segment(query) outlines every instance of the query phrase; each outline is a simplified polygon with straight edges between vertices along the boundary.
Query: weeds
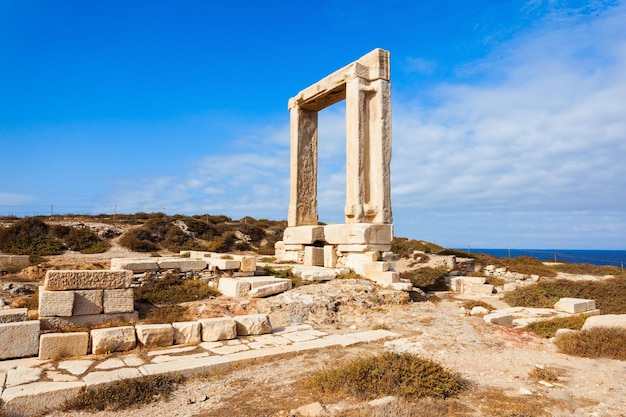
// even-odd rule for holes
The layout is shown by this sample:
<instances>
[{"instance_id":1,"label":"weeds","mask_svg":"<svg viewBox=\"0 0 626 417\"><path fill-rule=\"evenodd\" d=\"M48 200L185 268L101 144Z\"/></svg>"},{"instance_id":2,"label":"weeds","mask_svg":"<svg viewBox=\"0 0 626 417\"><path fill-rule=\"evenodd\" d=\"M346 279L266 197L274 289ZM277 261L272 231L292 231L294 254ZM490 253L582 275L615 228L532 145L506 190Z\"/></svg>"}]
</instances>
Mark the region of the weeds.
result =
<instances>
[{"instance_id":1,"label":"weeds","mask_svg":"<svg viewBox=\"0 0 626 417\"><path fill-rule=\"evenodd\" d=\"M468 382L464 380L458 375L446 370L438 364L427 359L423 359L414 354L386 352L379 355L365 358L358 358L345 365L316 373L310 378L309 382L312 387L324 393L342 393L364 400L390 395L411 399L426 397L444 398L456 396L469 387Z\"/></svg>"},{"instance_id":2,"label":"weeds","mask_svg":"<svg viewBox=\"0 0 626 417\"><path fill-rule=\"evenodd\" d=\"M626 314L626 280L614 278L603 281L577 281L563 280L545 281L517 289L504 295L504 301L513 306L552 308L560 298L572 298L595 299L596 307L601 310L603 314Z\"/></svg>"},{"instance_id":3,"label":"weeds","mask_svg":"<svg viewBox=\"0 0 626 417\"><path fill-rule=\"evenodd\" d=\"M401 278L410 280L413 285L420 288L425 291L440 291L447 290L445 279L448 275L448 269L442 266L434 268L430 267L419 268L403 272L400 275Z\"/></svg>"},{"instance_id":4,"label":"weeds","mask_svg":"<svg viewBox=\"0 0 626 417\"><path fill-rule=\"evenodd\" d=\"M561 353L588 358L606 358L626 361L626 329L616 328L599 327L597 328L564 334L555 339L555 344Z\"/></svg>"},{"instance_id":5,"label":"weeds","mask_svg":"<svg viewBox=\"0 0 626 417\"><path fill-rule=\"evenodd\" d=\"M528 375L529 378L537 381L556 382L560 376L560 372L549 368L543 368L535 367Z\"/></svg>"},{"instance_id":6,"label":"weeds","mask_svg":"<svg viewBox=\"0 0 626 417\"><path fill-rule=\"evenodd\" d=\"M154 304L177 303L200 300L219 295L219 291L209 286L203 281L194 279L192 280L183 280L178 274L173 273L166 274L161 278L147 283L142 286L134 289L135 301L142 302L148 302Z\"/></svg>"},{"instance_id":7,"label":"weeds","mask_svg":"<svg viewBox=\"0 0 626 417\"><path fill-rule=\"evenodd\" d=\"M101 411L106 409L111 410L119 410L139 405L167 399L170 395L185 379L180 375L157 375L153 376L146 376L136 379L122 380L84 391L76 398L67 403L64 408L66 411L73 410L78 410Z\"/></svg>"},{"instance_id":8,"label":"weeds","mask_svg":"<svg viewBox=\"0 0 626 417\"><path fill-rule=\"evenodd\" d=\"M185 307L175 304L173 305L158 306L151 309L146 313L146 317L142 321L143 323L150 324L172 323L177 322L184 321L184 316L187 310Z\"/></svg>"},{"instance_id":9,"label":"weeds","mask_svg":"<svg viewBox=\"0 0 626 417\"><path fill-rule=\"evenodd\" d=\"M463 303L463 307L467 310L471 310L472 308L477 307L477 306L487 308L485 309L492 311L497 309L490 304L482 301L474 300L468 300Z\"/></svg>"},{"instance_id":10,"label":"weeds","mask_svg":"<svg viewBox=\"0 0 626 417\"><path fill-rule=\"evenodd\" d=\"M567 317L561 317L548 320L544 320L533 322L525 326L522 330L535 333L544 337L549 338L554 337L558 329L567 329L580 330L586 320L586 316L581 314Z\"/></svg>"}]
</instances>

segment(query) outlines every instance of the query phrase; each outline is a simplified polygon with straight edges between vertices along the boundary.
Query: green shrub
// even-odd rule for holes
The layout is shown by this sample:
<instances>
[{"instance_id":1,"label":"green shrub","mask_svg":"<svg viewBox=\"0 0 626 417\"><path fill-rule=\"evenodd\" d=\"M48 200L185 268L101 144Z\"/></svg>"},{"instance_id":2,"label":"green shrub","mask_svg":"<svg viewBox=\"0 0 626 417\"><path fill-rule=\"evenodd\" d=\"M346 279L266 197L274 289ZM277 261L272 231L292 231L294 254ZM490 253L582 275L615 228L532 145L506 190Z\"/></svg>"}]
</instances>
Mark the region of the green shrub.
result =
<instances>
[{"instance_id":1,"label":"green shrub","mask_svg":"<svg viewBox=\"0 0 626 417\"><path fill-rule=\"evenodd\" d=\"M160 279L158 279L147 283L140 287L134 288L135 301L142 302L148 302L154 304L158 304L177 303L204 299L221 294L217 290L208 286L204 281L198 280L184 280L176 273L164 274Z\"/></svg>"},{"instance_id":2,"label":"green shrub","mask_svg":"<svg viewBox=\"0 0 626 417\"><path fill-rule=\"evenodd\" d=\"M28 255L37 255L41 256L62 254L65 249L63 243L54 236L49 226L44 222L37 218L32 217L18 220L7 228L0 228L0 251L6 253Z\"/></svg>"},{"instance_id":3,"label":"green shrub","mask_svg":"<svg viewBox=\"0 0 626 417\"><path fill-rule=\"evenodd\" d=\"M418 268L400 273L400 277L404 279L409 279L414 286L426 291L431 291L446 290L445 279L448 275L449 271L445 266L435 268L429 267Z\"/></svg>"},{"instance_id":4,"label":"green shrub","mask_svg":"<svg viewBox=\"0 0 626 417\"><path fill-rule=\"evenodd\" d=\"M574 316L554 318L555 319L544 320L533 322L525 326L522 330L526 331L533 332L547 338L550 338L555 336L558 329L567 329L580 330L586 320L586 316L582 315L574 315Z\"/></svg>"},{"instance_id":5,"label":"green shrub","mask_svg":"<svg viewBox=\"0 0 626 417\"><path fill-rule=\"evenodd\" d=\"M208 250L214 252L222 253L230 251L233 249L233 246L237 240L235 234L232 232L225 232L225 234L215 239L208 244Z\"/></svg>"},{"instance_id":6,"label":"green shrub","mask_svg":"<svg viewBox=\"0 0 626 417\"><path fill-rule=\"evenodd\" d=\"M605 358L614 359L626 361L626 329L616 328L601 327L581 331L562 334L554 342L561 353L588 358Z\"/></svg>"},{"instance_id":7,"label":"green shrub","mask_svg":"<svg viewBox=\"0 0 626 417\"><path fill-rule=\"evenodd\" d=\"M146 404L161 400L167 400L171 394L185 379L180 375L156 375L154 376L146 376L139 378L122 380L88 389L82 392L74 399L65 404L65 410L87 410L91 411L114 410L114 411L136 406L140 404Z\"/></svg>"},{"instance_id":8,"label":"green shrub","mask_svg":"<svg viewBox=\"0 0 626 417\"><path fill-rule=\"evenodd\" d=\"M103 253L109 250L111 246L111 244L105 241L98 241L100 242L96 242L90 246L82 250L81 249L81 253L86 254L92 254Z\"/></svg>"},{"instance_id":9,"label":"green shrub","mask_svg":"<svg viewBox=\"0 0 626 417\"><path fill-rule=\"evenodd\" d=\"M580 281L561 280L547 281L541 281L535 284L519 288L505 295L503 300L512 306L551 308L561 298L572 298L595 299L597 308L604 314L626 314L626 280L614 278L601 281L592 281L588 280Z\"/></svg>"},{"instance_id":10,"label":"green shrub","mask_svg":"<svg viewBox=\"0 0 626 417\"><path fill-rule=\"evenodd\" d=\"M368 400L390 395L414 399L424 397L446 398L458 396L464 389L468 388L468 382L464 380L457 374L446 370L440 365L430 360L421 358L414 354L386 352L376 356L355 359L349 363L316 373L308 380L311 386L324 393L339 393L352 396L362 400Z\"/></svg>"},{"instance_id":11,"label":"green shrub","mask_svg":"<svg viewBox=\"0 0 626 417\"><path fill-rule=\"evenodd\" d=\"M154 239L149 229L142 227L134 228L127 231L119 238L118 243L122 246L136 252L151 252L158 251L159 248L157 244L153 241Z\"/></svg>"}]
</instances>

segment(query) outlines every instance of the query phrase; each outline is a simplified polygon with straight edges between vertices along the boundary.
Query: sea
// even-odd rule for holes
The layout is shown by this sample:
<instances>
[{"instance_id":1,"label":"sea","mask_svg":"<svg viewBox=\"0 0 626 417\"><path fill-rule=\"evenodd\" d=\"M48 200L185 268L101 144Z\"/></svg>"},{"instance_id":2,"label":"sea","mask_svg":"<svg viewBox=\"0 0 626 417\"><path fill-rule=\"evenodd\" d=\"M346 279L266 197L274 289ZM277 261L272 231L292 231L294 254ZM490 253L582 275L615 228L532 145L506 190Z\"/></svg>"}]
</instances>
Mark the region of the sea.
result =
<instances>
[{"instance_id":1,"label":"sea","mask_svg":"<svg viewBox=\"0 0 626 417\"><path fill-rule=\"evenodd\" d=\"M623 268L626 264L626 250L582 250L560 249L553 250L545 249L498 249L470 248L469 252L476 253L482 253L494 256L498 258L506 257L531 256L543 261L551 261L577 263L583 263L597 265L606 265L615 266ZM459 250L467 251L469 248L459 248Z\"/></svg>"}]
</instances>

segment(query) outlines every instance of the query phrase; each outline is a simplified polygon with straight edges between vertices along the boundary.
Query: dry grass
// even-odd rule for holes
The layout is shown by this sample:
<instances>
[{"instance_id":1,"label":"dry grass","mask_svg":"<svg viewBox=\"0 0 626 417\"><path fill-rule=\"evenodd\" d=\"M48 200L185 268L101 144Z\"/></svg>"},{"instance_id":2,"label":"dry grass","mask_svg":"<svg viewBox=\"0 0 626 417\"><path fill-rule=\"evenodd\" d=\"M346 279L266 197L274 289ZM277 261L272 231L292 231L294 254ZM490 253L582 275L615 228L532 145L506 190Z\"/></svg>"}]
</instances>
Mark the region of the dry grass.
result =
<instances>
[{"instance_id":1,"label":"dry grass","mask_svg":"<svg viewBox=\"0 0 626 417\"><path fill-rule=\"evenodd\" d=\"M572 298L595 299L597 308L604 314L626 314L626 279L613 278L603 281L577 281L563 280L545 281L517 289L505 295L504 301L513 306L552 308L560 298Z\"/></svg>"},{"instance_id":2,"label":"dry grass","mask_svg":"<svg viewBox=\"0 0 626 417\"><path fill-rule=\"evenodd\" d=\"M543 320L531 323L527 325L523 328L524 331L533 332L544 337L549 338L554 337L558 329L565 329L580 330L586 320L586 316L582 315L575 315L575 316L556 318L548 320Z\"/></svg>"},{"instance_id":3,"label":"dry grass","mask_svg":"<svg viewBox=\"0 0 626 417\"><path fill-rule=\"evenodd\" d=\"M455 413L456 409L463 408L457 400L449 400L430 398L425 398L410 402L402 398L398 398L381 405L372 405L366 404L362 407L358 407L343 411L334 415L337 417L424 417L448 417L452 415L465 415Z\"/></svg>"},{"instance_id":4,"label":"dry grass","mask_svg":"<svg viewBox=\"0 0 626 417\"><path fill-rule=\"evenodd\" d=\"M400 275L401 278L410 280L413 285L425 291L444 291L448 289L445 283L445 279L448 274L448 268L443 266L434 268L428 267L418 268L402 272Z\"/></svg>"},{"instance_id":5,"label":"dry grass","mask_svg":"<svg viewBox=\"0 0 626 417\"><path fill-rule=\"evenodd\" d=\"M492 417L550 417L554 414L550 411L554 409L567 410L571 410L571 405L566 402L541 396L509 396L497 390L490 390L477 392L472 394L470 401L472 405L480 410L481 415Z\"/></svg>"},{"instance_id":6,"label":"dry grass","mask_svg":"<svg viewBox=\"0 0 626 417\"><path fill-rule=\"evenodd\" d=\"M468 300L463 303L463 307L467 310L471 310L474 307L483 307L491 311L496 310L496 308L490 304L483 301L475 300Z\"/></svg>"},{"instance_id":7,"label":"dry grass","mask_svg":"<svg viewBox=\"0 0 626 417\"><path fill-rule=\"evenodd\" d=\"M536 367L529 373L528 378L538 381L554 382L557 381L561 373L561 372L554 369L548 368L542 368Z\"/></svg>"},{"instance_id":8,"label":"dry grass","mask_svg":"<svg viewBox=\"0 0 626 417\"><path fill-rule=\"evenodd\" d=\"M592 329L564 334L555 339L555 344L562 353L589 358L606 358L626 361L626 329L614 328L594 328Z\"/></svg>"},{"instance_id":9,"label":"dry grass","mask_svg":"<svg viewBox=\"0 0 626 417\"><path fill-rule=\"evenodd\" d=\"M308 381L311 387L323 393L338 393L351 396L363 400L367 400L390 395L413 399L425 397L445 398L456 396L469 387L468 382L464 380L458 375L445 369L435 362L407 353L385 352L376 356L355 359L344 365L315 373Z\"/></svg>"},{"instance_id":10,"label":"dry grass","mask_svg":"<svg viewBox=\"0 0 626 417\"><path fill-rule=\"evenodd\" d=\"M141 287L137 287L134 291L135 301L142 302L148 302L154 304L177 303L200 300L219 295L218 291L208 286L204 281L198 280L183 280L177 273L163 275L160 279L146 283Z\"/></svg>"},{"instance_id":11,"label":"dry grass","mask_svg":"<svg viewBox=\"0 0 626 417\"><path fill-rule=\"evenodd\" d=\"M65 405L65 410L86 410L90 411L105 410L119 410L166 399L173 392L184 379L181 375L157 375L155 376L146 376L141 378L128 380L122 380L84 391L77 397Z\"/></svg>"}]
</instances>

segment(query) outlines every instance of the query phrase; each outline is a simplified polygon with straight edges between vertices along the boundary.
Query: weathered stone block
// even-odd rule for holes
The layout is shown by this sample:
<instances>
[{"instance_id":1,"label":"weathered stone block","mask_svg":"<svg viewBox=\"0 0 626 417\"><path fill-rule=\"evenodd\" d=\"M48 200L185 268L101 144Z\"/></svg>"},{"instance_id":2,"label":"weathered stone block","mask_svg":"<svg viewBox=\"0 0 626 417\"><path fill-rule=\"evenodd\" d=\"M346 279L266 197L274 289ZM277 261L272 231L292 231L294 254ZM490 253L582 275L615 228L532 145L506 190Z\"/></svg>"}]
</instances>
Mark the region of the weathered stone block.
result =
<instances>
[{"instance_id":1,"label":"weathered stone block","mask_svg":"<svg viewBox=\"0 0 626 417\"><path fill-rule=\"evenodd\" d=\"M235 320L228 317L221 317L219 318L201 319L200 321L202 329L202 341L206 342L209 341L214 341L234 339L237 335L237 329Z\"/></svg>"},{"instance_id":2,"label":"weathered stone block","mask_svg":"<svg viewBox=\"0 0 626 417\"><path fill-rule=\"evenodd\" d=\"M513 327L513 319L512 315L505 313L500 313L496 312L483 316L483 320L488 323L505 326L509 327Z\"/></svg>"},{"instance_id":3,"label":"weathered stone block","mask_svg":"<svg viewBox=\"0 0 626 417\"><path fill-rule=\"evenodd\" d=\"M84 382L74 381L76 382L39 382L7 388L2 394L2 399L4 403L4 410L8 416L22 417L40 415L48 411L59 409L68 401L75 398L85 386Z\"/></svg>"},{"instance_id":4,"label":"weathered stone block","mask_svg":"<svg viewBox=\"0 0 626 417\"><path fill-rule=\"evenodd\" d=\"M130 288L132 281L133 275L132 271L90 270L48 270L44 282L44 289L57 291L62 290L89 289L107 289Z\"/></svg>"},{"instance_id":5,"label":"weathered stone block","mask_svg":"<svg viewBox=\"0 0 626 417\"><path fill-rule=\"evenodd\" d=\"M118 313L129 313L134 311L134 303L133 290L129 288L130 289L122 289L104 290L103 295L103 311L105 314Z\"/></svg>"},{"instance_id":6,"label":"weathered stone block","mask_svg":"<svg viewBox=\"0 0 626 417\"><path fill-rule=\"evenodd\" d=\"M270 333L272 332L272 328L268 314L253 314L249 315L235 316L234 319L236 323L237 335L243 336L252 335L258 335Z\"/></svg>"},{"instance_id":7,"label":"weathered stone block","mask_svg":"<svg viewBox=\"0 0 626 417\"><path fill-rule=\"evenodd\" d=\"M74 291L49 291L40 286L39 289L39 300L38 311L39 317L46 317L53 316L68 317L72 315L74 300Z\"/></svg>"},{"instance_id":8,"label":"weathered stone block","mask_svg":"<svg viewBox=\"0 0 626 417\"><path fill-rule=\"evenodd\" d=\"M355 224L337 224L324 226L324 233L325 241L331 244L342 245L390 245L393 238L393 225L387 224L353 223Z\"/></svg>"},{"instance_id":9,"label":"weathered stone block","mask_svg":"<svg viewBox=\"0 0 626 417\"><path fill-rule=\"evenodd\" d=\"M208 260L209 264L218 269L223 271L226 270L235 270L240 268L241 262L233 259L210 258Z\"/></svg>"},{"instance_id":10,"label":"weathered stone block","mask_svg":"<svg viewBox=\"0 0 626 417\"><path fill-rule=\"evenodd\" d=\"M283 242L288 245L291 244L297 244L310 245L317 241L324 241L324 226L297 226L295 227L287 227L284 232L283 238Z\"/></svg>"},{"instance_id":11,"label":"weathered stone block","mask_svg":"<svg viewBox=\"0 0 626 417\"><path fill-rule=\"evenodd\" d=\"M616 315L618 314L609 314L605 315L600 315L588 317L583 325L582 330L587 330L600 327L619 328L626 329L626 314Z\"/></svg>"},{"instance_id":12,"label":"weathered stone block","mask_svg":"<svg viewBox=\"0 0 626 417\"><path fill-rule=\"evenodd\" d=\"M91 336L92 354L100 354L109 352L126 351L135 348L136 344L135 330L133 326L125 326L121 327L95 329L91 330Z\"/></svg>"},{"instance_id":13,"label":"weathered stone block","mask_svg":"<svg viewBox=\"0 0 626 417\"><path fill-rule=\"evenodd\" d=\"M40 320L26 321L0 324L0 359L17 358L37 355L39 346Z\"/></svg>"},{"instance_id":14,"label":"weathered stone block","mask_svg":"<svg viewBox=\"0 0 626 417\"><path fill-rule=\"evenodd\" d=\"M297 276L306 281L323 281L335 279L337 275L337 269L333 269L314 266L295 265L292 269L293 273Z\"/></svg>"},{"instance_id":15,"label":"weathered stone block","mask_svg":"<svg viewBox=\"0 0 626 417\"><path fill-rule=\"evenodd\" d=\"M320 247L306 246L304 250L304 265L311 266L324 266L324 249Z\"/></svg>"},{"instance_id":16,"label":"weathered stone block","mask_svg":"<svg viewBox=\"0 0 626 417\"><path fill-rule=\"evenodd\" d=\"M240 261L239 271L244 272L256 272L256 256L240 255L232 255L234 260Z\"/></svg>"},{"instance_id":17,"label":"weathered stone block","mask_svg":"<svg viewBox=\"0 0 626 417\"><path fill-rule=\"evenodd\" d=\"M103 311L103 290L74 290L74 304L72 312L73 317L74 316L101 314Z\"/></svg>"},{"instance_id":18,"label":"weathered stone block","mask_svg":"<svg viewBox=\"0 0 626 417\"><path fill-rule=\"evenodd\" d=\"M389 270L389 263L387 262L383 262L379 261L377 262L366 262L361 265L361 268L363 272L363 275L367 276L370 273L385 272Z\"/></svg>"},{"instance_id":19,"label":"weathered stone block","mask_svg":"<svg viewBox=\"0 0 626 417\"><path fill-rule=\"evenodd\" d=\"M471 292L479 293L484 294L492 294L494 291L494 286L490 284L472 284L471 287Z\"/></svg>"},{"instance_id":20,"label":"weathered stone block","mask_svg":"<svg viewBox=\"0 0 626 417\"><path fill-rule=\"evenodd\" d=\"M559 311L573 314L595 309L595 300L591 299L565 298L561 298L554 306L555 310Z\"/></svg>"},{"instance_id":21,"label":"weathered stone block","mask_svg":"<svg viewBox=\"0 0 626 417\"><path fill-rule=\"evenodd\" d=\"M371 272L365 275L366 278L384 286L395 283L400 282L398 273L394 271L386 271L384 272Z\"/></svg>"},{"instance_id":22,"label":"weathered stone block","mask_svg":"<svg viewBox=\"0 0 626 417\"><path fill-rule=\"evenodd\" d=\"M200 343L201 339L201 323L198 321L191 321L187 322L176 322L171 324L174 330L174 344L178 345L183 344L195 344Z\"/></svg>"},{"instance_id":23,"label":"weathered stone block","mask_svg":"<svg viewBox=\"0 0 626 417\"><path fill-rule=\"evenodd\" d=\"M208 264L207 264L206 260L186 258L174 257L176 258L162 258L156 259L160 269L177 269L182 272L195 271L200 271L207 268Z\"/></svg>"},{"instance_id":24,"label":"weathered stone block","mask_svg":"<svg viewBox=\"0 0 626 417\"><path fill-rule=\"evenodd\" d=\"M135 322L138 320L138 316L137 312L132 312L130 313L122 313L104 314L64 317L40 317L41 327L44 330L59 330L74 327L95 326L115 322Z\"/></svg>"},{"instance_id":25,"label":"weathered stone block","mask_svg":"<svg viewBox=\"0 0 626 417\"><path fill-rule=\"evenodd\" d=\"M159 270L159 266L155 258L111 258L110 270L126 270L134 272L148 272L155 271Z\"/></svg>"},{"instance_id":26,"label":"weathered stone block","mask_svg":"<svg viewBox=\"0 0 626 417\"><path fill-rule=\"evenodd\" d=\"M337 264L338 257L336 248L332 245L325 245L323 249L324 257L324 262L323 266L326 268L334 268L338 265Z\"/></svg>"},{"instance_id":27,"label":"weathered stone block","mask_svg":"<svg viewBox=\"0 0 626 417\"><path fill-rule=\"evenodd\" d=\"M248 296L256 298L264 297L280 293L291 289L292 285L291 280L285 279L284 281L266 285L254 288L249 291Z\"/></svg>"},{"instance_id":28,"label":"weathered stone block","mask_svg":"<svg viewBox=\"0 0 626 417\"><path fill-rule=\"evenodd\" d=\"M39 351L39 359L56 359L60 358L82 356L87 355L88 350L89 336L89 332L72 332L70 333L52 333L42 334L40 338Z\"/></svg>"},{"instance_id":29,"label":"weathered stone block","mask_svg":"<svg viewBox=\"0 0 626 417\"><path fill-rule=\"evenodd\" d=\"M171 324L136 324L135 329L138 343L146 347L164 347L173 345L174 335L174 329Z\"/></svg>"},{"instance_id":30,"label":"weathered stone block","mask_svg":"<svg viewBox=\"0 0 626 417\"><path fill-rule=\"evenodd\" d=\"M18 308L16 309L4 309L0 310L0 324L5 323L20 322L28 320L28 308Z\"/></svg>"},{"instance_id":31,"label":"weathered stone block","mask_svg":"<svg viewBox=\"0 0 626 417\"><path fill-rule=\"evenodd\" d=\"M243 297L247 295L251 288L251 283L239 278L233 278L221 277L219 280L218 289L222 294L227 296L234 297Z\"/></svg>"}]
</instances>

